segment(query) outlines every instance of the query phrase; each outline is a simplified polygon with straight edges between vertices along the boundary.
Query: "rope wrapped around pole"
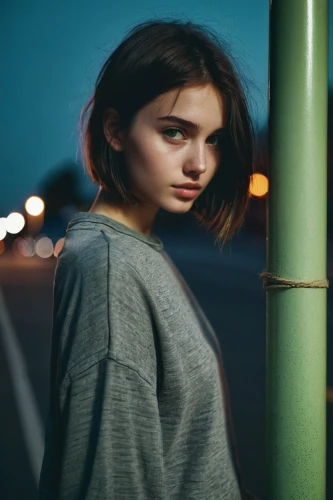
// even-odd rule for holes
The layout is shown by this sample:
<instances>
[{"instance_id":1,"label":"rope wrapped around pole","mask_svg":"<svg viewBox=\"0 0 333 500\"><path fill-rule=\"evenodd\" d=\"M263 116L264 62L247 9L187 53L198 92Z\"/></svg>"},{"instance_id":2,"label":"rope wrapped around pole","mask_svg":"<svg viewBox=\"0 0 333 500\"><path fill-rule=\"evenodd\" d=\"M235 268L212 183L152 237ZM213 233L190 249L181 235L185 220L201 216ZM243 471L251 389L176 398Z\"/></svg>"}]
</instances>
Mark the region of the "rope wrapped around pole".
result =
<instances>
[{"instance_id":1,"label":"rope wrapped around pole","mask_svg":"<svg viewBox=\"0 0 333 500\"><path fill-rule=\"evenodd\" d=\"M263 281L263 287L267 292L267 290L278 289L303 288L329 288L329 282L327 279L323 280L304 281L300 280L292 280L275 275L264 270L260 275L260 277Z\"/></svg>"}]
</instances>

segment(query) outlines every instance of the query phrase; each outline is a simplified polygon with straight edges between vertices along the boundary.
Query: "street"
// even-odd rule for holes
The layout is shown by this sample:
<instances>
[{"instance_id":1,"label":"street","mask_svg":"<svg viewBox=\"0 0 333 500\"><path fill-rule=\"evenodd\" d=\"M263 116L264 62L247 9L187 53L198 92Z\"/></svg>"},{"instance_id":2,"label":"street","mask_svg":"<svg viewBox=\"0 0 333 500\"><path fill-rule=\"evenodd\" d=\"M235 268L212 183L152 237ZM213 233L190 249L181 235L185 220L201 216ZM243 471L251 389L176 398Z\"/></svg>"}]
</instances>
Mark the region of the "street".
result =
<instances>
[{"instance_id":1,"label":"street","mask_svg":"<svg viewBox=\"0 0 333 500\"><path fill-rule=\"evenodd\" d=\"M215 330L221 346L228 380L234 426L242 470L247 488L260 498L264 498L265 391L265 295L259 275L265 266L265 240L253 240L247 236L238 237L220 253L209 238L185 237L180 245L181 236L171 237L166 233L160 235L165 249L177 266L195 295ZM5 500L37 500L38 469L42 452L44 427L48 401L48 368L52 317L52 284L56 259L17 259L1 256L0 262L0 382L2 403L0 416L1 434L0 459L1 474L0 499ZM332 340L333 324L333 292L331 287L328 291L328 374L327 385L333 388L333 344ZM327 403L327 428L328 459L327 471L333 470L333 404ZM333 476L327 473L327 499L333 498Z\"/></svg>"}]
</instances>

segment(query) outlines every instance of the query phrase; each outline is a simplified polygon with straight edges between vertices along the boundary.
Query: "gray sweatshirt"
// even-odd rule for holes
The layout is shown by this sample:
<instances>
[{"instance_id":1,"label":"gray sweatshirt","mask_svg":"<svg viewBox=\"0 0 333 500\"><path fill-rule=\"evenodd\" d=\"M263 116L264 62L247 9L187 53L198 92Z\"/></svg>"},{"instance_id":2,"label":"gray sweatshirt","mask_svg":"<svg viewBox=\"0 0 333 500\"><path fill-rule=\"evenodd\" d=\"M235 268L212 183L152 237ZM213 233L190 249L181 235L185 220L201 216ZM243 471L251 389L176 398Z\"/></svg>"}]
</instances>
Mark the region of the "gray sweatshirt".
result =
<instances>
[{"instance_id":1,"label":"gray sweatshirt","mask_svg":"<svg viewBox=\"0 0 333 500\"><path fill-rule=\"evenodd\" d=\"M59 255L54 284L54 309L50 372L50 399L45 435L45 450L39 488L40 500L239 500L241 496L229 442L220 353L213 330L181 275L163 249L162 241L154 236L146 236L108 217L89 212L78 213L69 225L63 250Z\"/></svg>"}]
</instances>

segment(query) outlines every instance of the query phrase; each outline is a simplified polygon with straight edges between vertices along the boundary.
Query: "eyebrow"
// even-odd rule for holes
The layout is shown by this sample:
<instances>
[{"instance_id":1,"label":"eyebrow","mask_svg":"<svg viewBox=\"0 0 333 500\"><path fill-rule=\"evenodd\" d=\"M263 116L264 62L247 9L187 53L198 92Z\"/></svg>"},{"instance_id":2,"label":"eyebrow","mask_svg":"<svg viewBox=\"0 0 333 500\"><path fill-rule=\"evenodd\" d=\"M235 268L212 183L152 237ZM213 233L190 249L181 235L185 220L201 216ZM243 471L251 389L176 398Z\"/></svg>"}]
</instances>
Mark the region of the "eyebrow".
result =
<instances>
[{"instance_id":1,"label":"eyebrow","mask_svg":"<svg viewBox=\"0 0 333 500\"><path fill-rule=\"evenodd\" d=\"M158 120L161 120L170 122L177 123L186 127L189 129L192 129L198 131L202 130L202 127L198 124L184 119L173 115L167 115L169 116L159 117ZM217 129L216 128L215 133L221 133L225 131L226 129L222 127L222 128Z\"/></svg>"}]
</instances>

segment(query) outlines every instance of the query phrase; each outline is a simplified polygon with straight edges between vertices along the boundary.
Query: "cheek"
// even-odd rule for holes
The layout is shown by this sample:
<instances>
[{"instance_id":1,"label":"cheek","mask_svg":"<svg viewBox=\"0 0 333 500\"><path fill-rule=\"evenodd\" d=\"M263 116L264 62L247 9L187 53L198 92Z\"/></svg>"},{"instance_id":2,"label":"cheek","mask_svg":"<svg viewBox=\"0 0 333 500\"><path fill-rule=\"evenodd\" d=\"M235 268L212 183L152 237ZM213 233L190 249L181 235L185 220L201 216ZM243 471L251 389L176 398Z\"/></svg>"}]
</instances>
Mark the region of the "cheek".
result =
<instances>
[{"instance_id":1,"label":"cheek","mask_svg":"<svg viewBox=\"0 0 333 500\"><path fill-rule=\"evenodd\" d=\"M128 158L130 162L140 163L141 166L148 165L155 159L158 154L158 150L156 138L150 133L141 132L140 134L135 134L130 143Z\"/></svg>"},{"instance_id":2,"label":"cheek","mask_svg":"<svg viewBox=\"0 0 333 500\"><path fill-rule=\"evenodd\" d=\"M140 140L133 140L129 151L126 156L126 160L128 164L132 174L135 177L139 179L149 176L150 180L154 178L158 181L161 176L167 171L168 158L169 158L170 168L172 164L168 155L164 145L160 137L150 134L146 137L141 135Z\"/></svg>"},{"instance_id":3,"label":"cheek","mask_svg":"<svg viewBox=\"0 0 333 500\"><path fill-rule=\"evenodd\" d=\"M222 158L222 152L220 151L216 151L212 153L212 169L214 175L220 167L221 166Z\"/></svg>"}]
</instances>

